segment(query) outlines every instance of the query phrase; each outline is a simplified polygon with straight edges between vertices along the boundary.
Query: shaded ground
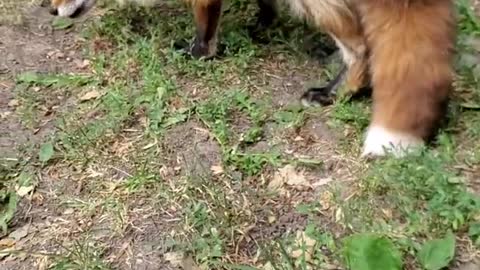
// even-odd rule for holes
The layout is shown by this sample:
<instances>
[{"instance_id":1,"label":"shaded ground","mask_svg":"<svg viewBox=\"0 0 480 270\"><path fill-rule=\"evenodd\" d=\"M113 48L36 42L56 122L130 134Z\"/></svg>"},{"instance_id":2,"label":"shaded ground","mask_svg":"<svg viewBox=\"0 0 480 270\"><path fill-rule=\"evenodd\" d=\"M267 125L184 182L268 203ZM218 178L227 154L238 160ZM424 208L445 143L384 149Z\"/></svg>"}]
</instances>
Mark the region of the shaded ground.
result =
<instances>
[{"instance_id":1,"label":"shaded ground","mask_svg":"<svg viewBox=\"0 0 480 270\"><path fill-rule=\"evenodd\" d=\"M25 25L20 26L0 25L0 32L3 38L0 42L0 67L1 79L0 96L2 119L2 124L0 128L0 151L10 157L14 156L13 150L29 141L45 135L51 126L47 123L49 119L37 126L33 133L22 125L20 117L14 113L19 101L14 92L15 86L14 77L23 72L32 71L42 73L56 73L81 72L83 60L80 54L79 45L75 40L79 38L74 33L53 31L51 24L51 17L44 8L38 7L31 12L25 19ZM52 108L44 108L48 110Z\"/></svg>"},{"instance_id":2,"label":"shaded ground","mask_svg":"<svg viewBox=\"0 0 480 270\"><path fill-rule=\"evenodd\" d=\"M207 62L195 61L181 56L171 48L171 40L191 37L193 30L187 11L172 4L153 12L128 10L108 13L92 25L84 26L78 22L66 30L53 30L50 16L40 7L31 12L24 26L0 26L0 116L0 149L5 186L22 196L8 230L0 241L3 269L177 269L180 263L187 270L189 263L207 269L235 269L233 265L246 265L263 269L345 269L340 250L343 237L363 232L375 232L390 237L405 254L406 269L421 269L413 253L427 239L440 238L452 227L457 234L457 253L451 269L477 267L479 233L467 233L479 223L478 205L480 150L477 142L480 134L478 76L474 75L480 48L470 45L473 49L460 63L456 94L451 113L453 119L439 139L439 145L419 158L403 161L388 160L367 165L357 158L363 129L368 125L369 101L340 102L329 108L305 109L299 107L297 99L308 84L324 79L334 65L326 66L303 53L306 30L286 19L283 26L270 32L272 42L267 46L252 43L239 25L250 24L251 7L236 1L226 14L222 41L227 47L225 58ZM296 236L308 233L310 254L298 253L299 241ZM474 38L480 31L467 17L465 27ZM48 144L53 146L49 155Z\"/></svg>"}]
</instances>

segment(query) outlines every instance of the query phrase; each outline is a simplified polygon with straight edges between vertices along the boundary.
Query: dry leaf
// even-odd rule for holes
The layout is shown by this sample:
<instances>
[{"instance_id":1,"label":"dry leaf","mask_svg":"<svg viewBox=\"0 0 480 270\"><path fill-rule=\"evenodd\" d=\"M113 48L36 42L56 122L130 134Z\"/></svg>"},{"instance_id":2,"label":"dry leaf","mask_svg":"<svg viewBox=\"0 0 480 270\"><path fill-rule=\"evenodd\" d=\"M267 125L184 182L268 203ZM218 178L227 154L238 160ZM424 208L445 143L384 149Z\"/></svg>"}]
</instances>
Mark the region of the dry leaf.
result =
<instances>
[{"instance_id":1,"label":"dry leaf","mask_svg":"<svg viewBox=\"0 0 480 270\"><path fill-rule=\"evenodd\" d=\"M268 188L272 190L278 189L279 188L283 186L283 184L287 184L293 186L310 186L310 185L303 173L299 172L296 171L294 166L289 164L282 168L278 170L278 172L274 175L273 180L269 183Z\"/></svg>"},{"instance_id":2,"label":"dry leaf","mask_svg":"<svg viewBox=\"0 0 480 270\"><path fill-rule=\"evenodd\" d=\"M0 119L5 119L10 115L13 113L9 111L5 111L7 112L1 112L0 115Z\"/></svg>"},{"instance_id":3,"label":"dry leaf","mask_svg":"<svg viewBox=\"0 0 480 270\"><path fill-rule=\"evenodd\" d=\"M63 213L63 215L70 215L74 213L74 209L72 208L67 208Z\"/></svg>"},{"instance_id":4,"label":"dry leaf","mask_svg":"<svg viewBox=\"0 0 480 270\"><path fill-rule=\"evenodd\" d=\"M23 238L28 235L28 231L30 226L31 225L27 224L17 229L11 233L10 232L9 237L14 239L17 241L21 240Z\"/></svg>"},{"instance_id":5,"label":"dry leaf","mask_svg":"<svg viewBox=\"0 0 480 270\"><path fill-rule=\"evenodd\" d=\"M268 216L268 222L271 224L275 222L276 221L276 217L274 216Z\"/></svg>"},{"instance_id":6,"label":"dry leaf","mask_svg":"<svg viewBox=\"0 0 480 270\"><path fill-rule=\"evenodd\" d=\"M103 173L96 171L92 168L91 167L87 169L88 174L87 177L91 178L100 177L104 175Z\"/></svg>"},{"instance_id":7,"label":"dry leaf","mask_svg":"<svg viewBox=\"0 0 480 270\"><path fill-rule=\"evenodd\" d=\"M221 165L213 165L212 167L211 165L211 170L213 174L214 175L218 175L223 173L224 171Z\"/></svg>"},{"instance_id":8,"label":"dry leaf","mask_svg":"<svg viewBox=\"0 0 480 270\"><path fill-rule=\"evenodd\" d=\"M164 254L164 259L170 263L173 267L180 267L184 269L197 270L201 269L198 267L190 256L186 257L184 253L182 252L169 252Z\"/></svg>"},{"instance_id":9,"label":"dry leaf","mask_svg":"<svg viewBox=\"0 0 480 270\"><path fill-rule=\"evenodd\" d=\"M294 250L289 254L294 258L298 258L304 255L307 262L311 262L313 253L314 253L314 249L316 242L317 241L311 238L303 232L301 231L297 231L296 240L296 246L299 248Z\"/></svg>"},{"instance_id":10,"label":"dry leaf","mask_svg":"<svg viewBox=\"0 0 480 270\"><path fill-rule=\"evenodd\" d=\"M129 151L129 150L133 144L132 142L123 142L125 141L120 142L116 141L118 142L115 142L113 146L112 145L113 150L117 156L122 156Z\"/></svg>"},{"instance_id":11,"label":"dry leaf","mask_svg":"<svg viewBox=\"0 0 480 270\"><path fill-rule=\"evenodd\" d=\"M21 197L23 197L31 192L34 188L33 184L32 186L22 186L17 188L16 190L17 194Z\"/></svg>"},{"instance_id":12,"label":"dry leaf","mask_svg":"<svg viewBox=\"0 0 480 270\"><path fill-rule=\"evenodd\" d=\"M148 121L146 117L140 117L138 120L141 125L141 126L146 127L148 125Z\"/></svg>"},{"instance_id":13,"label":"dry leaf","mask_svg":"<svg viewBox=\"0 0 480 270\"><path fill-rule=\"evenodd\" d=\"M267 188L270 190L277 190L281 188L285 182L285 179L282 177L277 173L276 173L273 178L269 183Z\"/></svg>"},{"instance_id":14,"label":"dry leaf","mask_svg":"<svg viewBox=\"0 0 480 270\"><path fill-rule=\"evenodd\" d=\"M40 270L44 270L48 269L49 264L48 261L48 256L42 256L39 260L38 265L37 263L38 267L37 269Z\"/></svg>"},{"instance_id":15,"label":"dry leaf","mask_svg":"<svg viewBox=\"0 0 480 270\"><path fill-rule=\"evenodd\" d=\"M157 143L157 141L156 141L154 142L153 142L143 147L142 146L142 150L146 150L156 145Z\"/></svg>"},{"instance_id":16,"label":"dry leaf","mask_svg":"<svg viewBox=\"0 0 480 270\"><path fill-rule=\"evenodd\" d=\"M169 252L164 254L164 259L170 263L173 267L178 267L182 266L182 262L184 258L184 256L183 252Z\"/></svg>"},{"instance_id":17,"label":"dry leaf","mask_svg":"<svg viewBox=\"0 0 480 270\"><path fill-rule=\"evenodd\" d=\"M319 203L320 202L322 209L323 210L327 210L331 207L333 200L333 194L327 190L320 195Z\"/></svg>"},{"instance_id":18,"label":"dry leaf","mask_svg":"<svg viewBox=\"0 0 480 270\"><path fill-rule=\"evenodd\" d=\"M337 223L344 219L344 215L343 211L341 207L339 207L336 211L335 216L335 220Z\"/></svg>"},{"instance_id":19,"label":"dry leaf","mask_svg":"<svg viewBox=\"0 0 480 270\"><path fill-rule=\"evenodd\" d=\"M393 214L391 209L381 209L381 210L385 216L386 218L391 219L393 218Z\"/></svg>"},{"instance_id":20,"label":"dry leaf","mask_svg":"<svg viewBox=\"0 0 480 270\"><path fill-rule=\"evenodd\" d=\"M322 178L320 179L316 182L311 185L314 187L318 187L323 186L327 184L333 180L331 177L325 177L327 178Z\"/></svg>"},{"instance_id":21,"label":"dry leaf","mask_svg":"<svg viewBox=\"0 0 480 270\"><path fill-rule=\"evenodd\" d=\"M300 141L304 141L304 138L300 136L298 136L294 138L294 141L298 141L296 142Z\"/></svg>"},{"instance_id":22,"label":"dry leaf","mask_svg":"<svg viewBox=\"0 0 480 270\"><path fill-rule=\"evenodd\" d=\"M19 105L19 101L15 99L13 99L8 102L8 106L13 107L17 106Z\"/></svg>"},{"instance_id":23,"label":"dry leaf","mask_svg":"<svg viewBox=\"0 0 480 270\"><path fill-rule=\"evenodd\" d=\"M7 248L0 250L3 252L0 252L0 259L4 259L6 257L10 255L10 251L15 251L15 248L11 247L12 248Z\"/></svg>"},{"instance_id":24,"label":"dry leaf","mask_svg":"<svg viewBox=\"0 0 480 270\"><path fill-rule=\"evenodd\" d=\"M82 60L76 60L75 63L78 68L83 69L89 66L90 65L90 61L89 60L85 60L81 61Z\"/></svg>"},{"instance_id":25,"label":"dry leaf","mask_svg":"<svg viewBox=\"0 0 480 270\"><path fill-rule=\"evenodd\" d=\"M310 186L309 182L308 181L302 173L297 173L293 170L291 171L289 171L287 182L288 185L297 186Z\"/></svg>"},{"instance_id":26,"label":"dry leaf","mask_svg":"<svg viewBox=\"0 0 480 270\"><path fill-rule=\"evenodd\" d=\"M270 261L266 263L263 267L264 270L275 270L275 268Z\"/></svg>"},{"instance_id":27,"label":"dry leaf","mask_svg":"<svg viewBox=\"0 0 480 270\"><path fill-rule=\"evenodd\" d=\"M10 238L5 238L0 240L0 247L11 247L15 245L16 241L14 239Z\"/></svg>"},{"instance_id":28,"label":"dry leaf","mask_svg":"<svg viewBox=\"0 0 480 270\"><path fill-rule=\"evenodd\" d=\"M93 91L90 91L85 94L81 97L80 96L80 101L86 101L98 98L101 94L96 90L91 90Z\"/></svg>"}]
</instances>

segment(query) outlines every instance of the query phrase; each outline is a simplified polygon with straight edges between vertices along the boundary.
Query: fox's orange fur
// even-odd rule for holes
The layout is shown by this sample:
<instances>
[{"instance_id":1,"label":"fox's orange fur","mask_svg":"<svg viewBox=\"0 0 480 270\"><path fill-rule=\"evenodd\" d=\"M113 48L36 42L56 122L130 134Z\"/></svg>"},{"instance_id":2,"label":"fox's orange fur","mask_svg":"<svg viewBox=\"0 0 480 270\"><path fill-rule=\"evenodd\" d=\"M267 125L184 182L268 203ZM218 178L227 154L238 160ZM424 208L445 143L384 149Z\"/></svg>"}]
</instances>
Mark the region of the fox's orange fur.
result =
<instances>
[{"instance_id":1,"label":"fox's orange fur","mask_svg":"<svg viewBox=\"0 0 480 270\"><path fill-rule=\"evenodd\" d=\"M374 108L371 127L380 127L396 134L398 138L402 137L406 143L426 140L431 137L445 111L452 80L451 58L453 53L455 36L455 27L452 4L450 0L433 0L399 1L360 1L359 8L362 17L367 45L371 49L370 60L372 76ZM370 151L376 152L377 148Z\"/></svg>"},{"instance_id":2,"label":"fox's orange fur","mask_svg":"<svg viewBox=\"0 0 480 270\"><path fill-rule=\"evenodd\" d=\"M346 79L347 87L353 91L356 91L368 84L367 67L367 47L362 32L362 27L360 18L353 3L357 1L333 0L285 0L290 6L294 13L312 23L330 35L336 42L342 54L344 61L348 68Z\"/></svg>"},{"instance_id":3,"label":"fox's orange fur","mask_svg":"<svg viewBox=\"0 0 480 270\"><path fill-rule=\"evenodd\" d=\"M370 82L373 89L373 116L367 132L362 155L385 155L384 147L392 150L396 156L402 156L408 148L422 145L434 135L438 126L444 115L453 78L452 60L456 35L453 0L286 0L294 11L327 32L334 38L342 52L344 60L348 68L346 82L351 91L357 91Z\"/></svg>"},{"instance_id":4,"label":"fox's orange fur","mask_svg":"<svg viewBox=\"0 0 480 270\"><path fill-rule=\"evenodd\" d=\"M328 33L336 42L342 54L346 68L345 82L350 91L355 92L369 85L373 88L373 116L367 132L362 155L385 155L384 147L393 150L397 156L403 155L405 149L396 149L422 145L434 134L438 125L444 114L452 82L452 60L454 44L456 36L454 10L452 0L282 0L290 6L293 12ZM216 36L222 0L183 0L190 2L193 6L197 28L197 40L191 52L199 55L210 55L215 54ZM304 94L307 102L319 101L324 94L329 95L335 92L343 75L339 74L332 85L318 89L311 89ZM257 0L260 6L259 22L265 16L269 23L274 15L275 0ZM57 8L68 2L80 2L88 0L52 0L52 5Z\"/></svg>"}]
</instances>

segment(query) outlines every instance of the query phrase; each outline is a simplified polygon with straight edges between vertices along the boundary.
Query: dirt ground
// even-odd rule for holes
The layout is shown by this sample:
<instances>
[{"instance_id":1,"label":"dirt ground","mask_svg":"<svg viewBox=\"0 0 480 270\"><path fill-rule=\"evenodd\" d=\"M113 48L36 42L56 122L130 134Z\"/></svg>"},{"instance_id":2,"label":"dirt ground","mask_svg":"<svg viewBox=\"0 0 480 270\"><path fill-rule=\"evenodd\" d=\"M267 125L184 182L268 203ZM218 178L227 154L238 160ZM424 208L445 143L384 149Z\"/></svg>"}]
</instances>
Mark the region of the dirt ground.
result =
<instances>
[{"instance_id":1,"label":"dirt ground","mask_svg":"<svg viewBox=\"0 0 480 270\"><path fill-rule=\"evenodd\" d=\"M4 258L0 264L2 269L20 270L27 269L44 269L49 265L43 254L59 251L73 235L89 230L94 232L93 239L109 244L105 256L119 269L176 269L163 260L166 251L164 233L169 230L167 221L176 219L174 212L161 215L143 198L139 198L131 208L128 228L123 228L121 235L114 231L116 221L93 216L91 220L78 220L71 208L59 206L55 200L59 197L70 196L87 200L74 176L70 175L69 168L56 168L55 171L46 171L40 176L43 180L39 183L34 197L21 203L11 227L29 230L28 235L16 243L16 247L36 252ZM69 99L59 95L58 100L49 101L35 129L27 128L15 112L18 103L14 94L16 76L27 71L33 71L41 73L70 73L81 74L85 68L81 50L85 42L74 30L54 31L51 25L51 17L46 8L38 7L27 14L23 25L17 26L6 25L0 26L0 62L0 152L7 159L15 159L25 145L40 142L54 132L53 120L56 112L74 104L70 104ZM174 128L167 136L164 150L173 167L181 165L184 174L197 174L210 173L209 167L220 163L220 150L218 144L206 133L202 130L201 123L191 121ZM343 175L342 166L332 158L332 152L325 147L334 142L334 135L322 123L310 121L302 128L306 138L313 136L318 141L325 141L318 149L308 149L299 142L298 149L290 149L296 152L300 150L316 153L321 150L326 160L332 160L328 165L330 172L315 172L309 177L324 179L333 172ZM277 211L281 217L275 226L270 226L264 221L259 220L266 227L260 230L252 229L250 233L252 239L268 238L277 236L287 231L305 227L306 217L294 213L293 209L285 209L279 205ZM299 88L305 78L294 74L285 74L292 78L286 86L280 76L266 77L266 83L280 86L283 92L275 97L274 103L278 106L283 106L295 97L294 89ZM105 171L119 181L129 175L129 168L119 167ZM256 145L254 151L260 151L269 145L265 143ZM243 249L253 251L254 242L249 242ZM165 171L164 176L177 174L179 172ZM271 212L256 213L261 218Z\"/></svg>"},{"instance_id":2,"label":"dirt ground","mask_svg":"<svg viewBox=\"0 0 480 270\"><path fill-rule=\"evenodd\" d=\"M82 61L76 39L75 33L63 32L62 33L54 32L50 24L51 16L45 8L37 7L26 17L25 25L21 26L0 25L0 33L3 38L0 42L0 72L1 76L0 101L1 118L2 124L0 127L0 152L5 153L7 157L16 155L13 151L19 146L31 140L44 136L49 133L49 126L47 122L33 134L24 128L17 116L14 114L15 104L13 92L15 82L14 77L22 72L33 71L44 73L53 72L69 72L78 71L78 61Z\"/></svg>"},{"instance_id":3,"label":"dirt ground","mask_svg":"<svg viewBox=\"0 0 480 270\"><path fill-rule=\"evenodd\" d=\"M50 168L39 175L42 180L36 189L35 196L23 201L10 227L18 229L27 227L28 235L15 243L17 248L27 248L37 253L6 257L0 263L0 268L12 270L35 269L46 269L49 263L43 253L57 252L73 235L88 231L93 232L92 239L109 244L102 257L119 269L176 269L165 261L165 254L169 252L167 234L173 228L169 225L179 219L174 209L163 209L162 205L141 195L129 195L128 215L119 209L121 225L111 216L98 216L94 213L87 219L78 219L73 209L67 205L57 205L58 197L68 197L91 203L92 207L101 207L88 199L89 192L95 188L79 180L83 168L70 168L66 166ZM85 41L75 30L54 31L50 23L51 18L45 7L36 7L26 18L25 24L21 26L0 26L0 104L0 153L6 160L15 158L21 152L23 147L42 141L54 132L55 113L78 105L69 96L58 96L58 100L51 100L41 109L42 114L33 129L26 126L15 112L18 102L14 93L16 75L28 71L44 73L70 73L81 74L86 71L86 59L82 51ZM248 230L249 239L273 238L286 232L306 228L307 217L290 209L298 201L306 202L322 195L322 183L341 178L347 187L360 169L355 160L338 154L337 144L339 136L348 135L348 129L342 135L330 129L324 122L317 120L308 120L297 132L303 136L295 141L281 144L280 151L296 153L300 156L314 156L325 162L324 169L306 171L305 176L319 186L307 192L292 192L291 202L271 203L262 212L249 214L258 216L257 226ZM174 127L166 136L165 143L160 146L162 154L158 159L169 165L161 173L164 177L174 179L179 175L211 175L211 168L221 162L221 146L204 128L200 122L192 120ZM112 159L106 168L97 163L87 169L94 178L101 174L119 182L131 175L133 168L123 167L122 158L135 144L134 138L142 135L134 129L142 125L142 116L140 111L137 122L125 127L130 132L123 138L116 138L116 144L109 147ZM265 84L278 86L279 92L273 99L273 104L279 108L295 98L304 86L304 82L311 74L299 74L290 69L291 74L264 75ZM281 141L296 134L267 133L265 139L250 148L254 152L270 148L269 141ZM246 253L254 251L255 241L245 241L239 249ZM273 226L268 221L272 211L280 218ZM470 262L461 270L480 269L480 265ZM330 219L324 219L324 226L335 226ZM234 123L239 129L249 124ZM232 192L238 191L239 187L232 186ZM182 187L177 183L169 183L173 186ZM286 85L284 77L289 78Z\"/></svg>"}]
</instances>

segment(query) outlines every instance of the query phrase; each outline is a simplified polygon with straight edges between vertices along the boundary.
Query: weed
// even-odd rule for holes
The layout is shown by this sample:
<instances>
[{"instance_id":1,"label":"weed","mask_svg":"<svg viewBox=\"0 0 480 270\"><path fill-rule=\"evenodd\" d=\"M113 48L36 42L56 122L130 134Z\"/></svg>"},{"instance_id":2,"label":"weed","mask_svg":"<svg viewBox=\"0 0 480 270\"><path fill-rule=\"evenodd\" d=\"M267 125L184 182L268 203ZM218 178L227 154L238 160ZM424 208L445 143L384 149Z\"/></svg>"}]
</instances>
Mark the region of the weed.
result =
<instances>
[{"instance_id":1,"label":"weed","mask_svg":"<svg viewBox=\"0 0 480 270\"><path fill-rule=\"evenodd\" d=\"M75 241L71 247L64 247L68 255L56 257L51 269L58 270L79 270L84 269L101 270L105 270L110 269L106 263L100 258L101 252L97 247L93 246L87 241Z\"/></svg>"}]
</instances>

